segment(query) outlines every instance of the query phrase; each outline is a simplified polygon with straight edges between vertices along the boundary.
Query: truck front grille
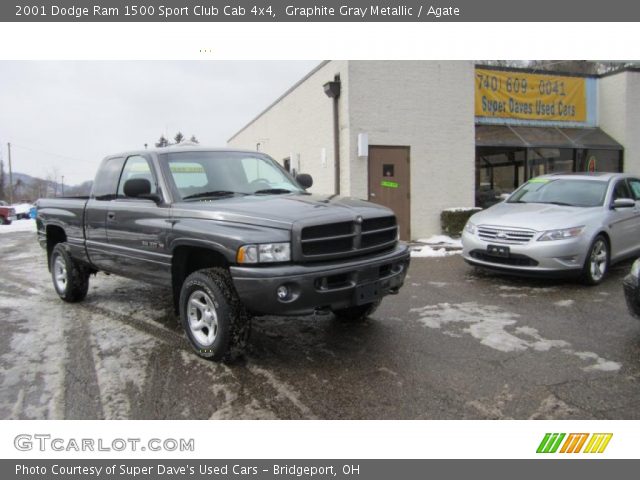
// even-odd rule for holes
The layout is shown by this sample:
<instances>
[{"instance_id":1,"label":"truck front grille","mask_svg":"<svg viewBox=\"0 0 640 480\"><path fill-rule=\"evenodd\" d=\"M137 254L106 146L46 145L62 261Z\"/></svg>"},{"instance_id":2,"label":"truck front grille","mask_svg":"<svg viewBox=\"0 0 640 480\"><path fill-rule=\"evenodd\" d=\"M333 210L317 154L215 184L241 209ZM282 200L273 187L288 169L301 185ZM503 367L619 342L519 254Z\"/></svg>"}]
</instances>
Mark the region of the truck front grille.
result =
<instances>
[{"instance_id":1,"label":"truck front grille","mask_svg":"<svg viewBox=\"0 0 640 480\"><path fill-rule=\"evenodd\" d=\"M397 241L397 225L395 216L385 216L358 220L308 226L303 227L300 233L301 252L303 259L313 261L338 257L353 256L390 247Z\"/></svg>"},{"instance_id":2,"label":"truck front grille","mask_svg":"<svg viewBox=\"0 0 640 480\"><path fill-rule=\"evenodd\" d=\"M534 236L536 232L531 230L507 228L501 228L483 225L478 227L478 235L481 239L495 243L518 244L524 244L529 242Z\"/></svg>"}]
</instances>

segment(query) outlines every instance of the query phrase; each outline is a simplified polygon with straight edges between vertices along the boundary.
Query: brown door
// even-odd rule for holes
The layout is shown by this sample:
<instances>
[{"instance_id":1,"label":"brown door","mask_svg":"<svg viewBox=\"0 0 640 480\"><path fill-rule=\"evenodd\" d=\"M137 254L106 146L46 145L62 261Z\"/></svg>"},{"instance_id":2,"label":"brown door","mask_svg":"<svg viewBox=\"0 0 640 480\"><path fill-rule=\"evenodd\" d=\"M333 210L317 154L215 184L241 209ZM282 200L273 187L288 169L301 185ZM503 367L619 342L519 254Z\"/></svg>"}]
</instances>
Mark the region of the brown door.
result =
<instances>
[{"instance_id":1,"label":"brown door","mask_svg":"<svg viewBox=\"0 0 640 480\"><path fill-rule=\"evenodd\" d=\"M405 240L410 240L410 147L386 146L370 146L368 160L369 200L376 203L389 207L395 212L399 225L400 239Z\"/></svg>"}]
</instances>

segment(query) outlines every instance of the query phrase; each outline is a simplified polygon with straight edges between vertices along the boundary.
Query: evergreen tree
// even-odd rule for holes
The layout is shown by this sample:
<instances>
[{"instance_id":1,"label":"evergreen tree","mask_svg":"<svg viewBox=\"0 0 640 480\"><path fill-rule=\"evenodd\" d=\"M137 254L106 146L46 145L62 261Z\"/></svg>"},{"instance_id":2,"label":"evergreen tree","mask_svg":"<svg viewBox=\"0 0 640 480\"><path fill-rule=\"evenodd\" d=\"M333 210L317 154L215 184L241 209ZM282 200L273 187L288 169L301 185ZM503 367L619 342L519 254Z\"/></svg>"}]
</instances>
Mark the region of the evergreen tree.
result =
<instances>
[{"instance_id":1,"label":"evergreen tree","mask_svg":"<svg viewBox=\"0 0 640 480\"><path fill-rule=\"evenodd\" d=\"M197 144L199 144L199 142L195 135L192 135L190 139L190 142Z\"/></svg>"},{"instance_id":2,"label":"evergreen tree","mask_svg":"<svg viewBox=\"0 0 640 480\"><path fill-rule=\"evenodd\" d=\"M181 143L184 139L184 135L180 132L179 132L174 136L175 144L177 144Z\"/></svg>"},{"instance_id":3,"label":"evergreen tree","mask_svg":"<svg viewBox=\"0 0 640 480\"><path fill-rule=\"evenodd\" d=\"M169 144L168 140L163 136L165 135L161 135L161 136L158 141L158 142L155 143L155 146L159 148L168 146Z\"/></svg>"}]
</instances>

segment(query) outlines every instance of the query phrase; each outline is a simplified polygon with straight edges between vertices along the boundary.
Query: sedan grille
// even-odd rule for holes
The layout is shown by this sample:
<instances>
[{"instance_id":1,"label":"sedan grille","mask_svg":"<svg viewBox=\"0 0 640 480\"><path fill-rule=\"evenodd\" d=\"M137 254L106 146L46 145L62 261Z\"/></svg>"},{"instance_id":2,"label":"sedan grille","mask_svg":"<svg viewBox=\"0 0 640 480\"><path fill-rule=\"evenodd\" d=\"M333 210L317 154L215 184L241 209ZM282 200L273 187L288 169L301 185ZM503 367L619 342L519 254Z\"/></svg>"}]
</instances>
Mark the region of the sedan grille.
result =
<instances>
[{"instance_id":1,"label":"sedan grille","mask_svg":"<svg viewBox=\"0 0 640 480\"><path fill-rule=\"evenodd\" d=\"M397 239L397 224L395 216L386 216L334 223L308 226L303 227L300 233L300 239L302 258L308 260L321 260L338 257L353 256L383 249L394 245Z\"/></svg>"},{"instance_id":2,"label":"sedan grille","mask_svg":"<svg viewBox=\"0 0 640 480\"><path fill-rule=\"evenodd\" d=\"M514 244L524 244L529 242L534 236L536 232L531 230L496 228L498 227L484 226L478 226L478 236L483 240L497 243Z\"/></svg>"}]
</instances>

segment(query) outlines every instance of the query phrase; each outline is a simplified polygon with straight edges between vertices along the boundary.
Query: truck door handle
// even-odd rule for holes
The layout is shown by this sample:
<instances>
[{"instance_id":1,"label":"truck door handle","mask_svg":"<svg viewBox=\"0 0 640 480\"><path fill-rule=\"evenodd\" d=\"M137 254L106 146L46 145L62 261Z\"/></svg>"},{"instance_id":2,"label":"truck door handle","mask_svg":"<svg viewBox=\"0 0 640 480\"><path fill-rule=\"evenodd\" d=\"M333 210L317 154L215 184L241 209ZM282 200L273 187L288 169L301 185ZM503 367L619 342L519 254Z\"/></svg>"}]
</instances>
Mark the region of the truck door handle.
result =
<instances>
[{"instance_id":1,"label":"truck door handle","mask_svg":"<svg viewBox=\"0 0 640 480\"><path fill-rule=\"evenodd\" d=\"M108 212L107 215L107 220L110 221L111 221L115 220L116 216L115 212Z\"/></svg>"}]
</instances>

